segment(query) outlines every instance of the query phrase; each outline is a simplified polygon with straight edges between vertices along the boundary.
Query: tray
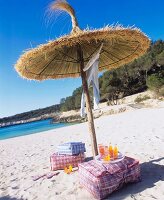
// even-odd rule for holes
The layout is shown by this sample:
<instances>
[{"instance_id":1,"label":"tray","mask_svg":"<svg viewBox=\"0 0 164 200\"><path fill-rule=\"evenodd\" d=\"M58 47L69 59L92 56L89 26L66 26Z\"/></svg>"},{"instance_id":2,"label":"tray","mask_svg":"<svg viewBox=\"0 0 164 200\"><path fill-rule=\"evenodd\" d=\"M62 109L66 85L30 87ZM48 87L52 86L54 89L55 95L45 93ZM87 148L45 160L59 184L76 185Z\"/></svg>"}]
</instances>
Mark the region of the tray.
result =
<instances>
[{"instance_id":1,"label":"tray","mask_svg":"<svg viewBox=\"0 0 164 200\"><path fill-rule=\"evenodd\" d=\"M105 164L110 163L112 163L110 164L119 162L124 159L125 155L124 155L120 152L118 152L118 158L117 159L113 159L112 161L112 159L109 161L105 161L99 156L101 155L97 155L95 158L95 160L102 163L107 163Z\"/></svg>"}]
</instances>

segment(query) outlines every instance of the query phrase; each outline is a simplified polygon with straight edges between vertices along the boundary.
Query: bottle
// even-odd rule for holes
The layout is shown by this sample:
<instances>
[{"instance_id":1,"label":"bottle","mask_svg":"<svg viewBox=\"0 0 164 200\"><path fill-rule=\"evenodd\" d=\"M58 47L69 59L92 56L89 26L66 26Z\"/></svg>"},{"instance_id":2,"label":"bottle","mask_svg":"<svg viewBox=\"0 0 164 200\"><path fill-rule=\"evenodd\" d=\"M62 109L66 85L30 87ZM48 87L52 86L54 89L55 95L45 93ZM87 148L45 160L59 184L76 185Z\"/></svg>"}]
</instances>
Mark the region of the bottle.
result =
<instances>
[{"instance_id":1,"label":"bottle","mask_svg":"<svg viewBox=\"0 0 164 200\"><path fill-rule=\"evenodd\" d=\"M118 148L116 144L113 151L114 157L114 159L117 159L118 157Z\"/></svg>"},{"instance_id":2,"label":"bottle","mask_svg":"<svg viewBox=\"0 0 164 200\"><path fill-rule=\"evenodd\" d=\"M113 148L111 144L109 146L109 152L110 158L113 158Z\"/></svg>"}]
</instances>

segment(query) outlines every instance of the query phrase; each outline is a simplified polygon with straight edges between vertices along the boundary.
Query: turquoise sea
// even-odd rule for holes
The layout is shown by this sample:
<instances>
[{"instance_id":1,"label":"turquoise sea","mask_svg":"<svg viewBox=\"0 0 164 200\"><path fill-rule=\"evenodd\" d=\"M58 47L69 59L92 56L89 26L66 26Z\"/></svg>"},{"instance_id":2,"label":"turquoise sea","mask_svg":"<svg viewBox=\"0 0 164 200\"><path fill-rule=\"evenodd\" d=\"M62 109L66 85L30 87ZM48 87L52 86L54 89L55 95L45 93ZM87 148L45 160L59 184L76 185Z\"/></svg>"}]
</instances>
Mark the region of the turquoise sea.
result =
<instances>
[{"instance_id":1,"label":"turquoise sea","mask_svg":"<svg viewBox=\"0 0 164 200\"><path fill-rule=\"evenodd\" d=\"M53 124L49 123L52 121L49 119L48 120L44 120L40 121L32 122L24 124L16 125L0 128L0 140L16 137L32 134L35 134L40 132L49 130L54 129L71 125L72 124L66 123L57 123Z\"/></svg>"}]
</instances>

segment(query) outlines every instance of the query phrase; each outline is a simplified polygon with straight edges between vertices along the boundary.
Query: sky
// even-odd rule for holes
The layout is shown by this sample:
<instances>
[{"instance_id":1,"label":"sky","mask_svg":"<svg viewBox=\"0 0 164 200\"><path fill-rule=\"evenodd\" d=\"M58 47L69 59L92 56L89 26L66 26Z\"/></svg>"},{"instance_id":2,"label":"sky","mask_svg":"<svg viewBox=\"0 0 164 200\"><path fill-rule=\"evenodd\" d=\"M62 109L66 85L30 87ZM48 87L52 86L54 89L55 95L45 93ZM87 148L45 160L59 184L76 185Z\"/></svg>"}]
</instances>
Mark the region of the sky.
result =
<instances>
[{"instance_id":1,"label":"sky","mask_svg":"<svg viewBox=\"0 0 164 200\"><path fill-rule=\"evenodd\" d=\"M81 78L74 78L54 80L48 80L41 82L25 80L20 77L14 69L14 65L23 51L44 43L51 39L52 40L64 34L68 34L71 30L71 23L69 15L63 15L56 18L54 17L50 19L47 13L47 6L52 1L46 0L0 0L0 118L10 116L19 113L58 104L62 98L72 95L73 90L80 86L81 86ZM163 13L164 4L164 0L114 0L105 0L101 1L91 0L67 0L75 9L79 24L82 29L87 27L96 28L100 28L106 25L116 23L122 24L123 26L134 25L139 28L148 35L150 39L154 41L160 39L164 39L164 11Z\"/></svg>"}]
</instances>

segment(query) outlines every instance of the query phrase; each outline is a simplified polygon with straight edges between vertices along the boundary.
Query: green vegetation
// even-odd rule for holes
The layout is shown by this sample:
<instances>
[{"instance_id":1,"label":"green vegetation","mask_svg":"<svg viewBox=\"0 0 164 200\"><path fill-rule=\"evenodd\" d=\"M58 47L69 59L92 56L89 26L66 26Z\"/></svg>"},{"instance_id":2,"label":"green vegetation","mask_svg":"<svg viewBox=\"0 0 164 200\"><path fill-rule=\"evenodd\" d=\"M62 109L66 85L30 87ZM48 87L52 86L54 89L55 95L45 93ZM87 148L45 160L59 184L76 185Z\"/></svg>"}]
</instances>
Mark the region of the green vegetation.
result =
<instances>
[{"instance_id":1,"label":"green vegetation","mask_svg":"<svg viewBox=\"0 0 164 200\"><path fill-rule=\"evenodd\" d=\"M149 78L153 75L157 76L158 73L163 81L164 74L164 41L159 40L151 44L150 48L146 54L138 59L132 62L117 69L105 72L99 77L99 81L101 101L102 102L108 101L108 105L117 104L117 100L124 97L141 92L145 91L145 90L150 87L146 84L149 82ZM73 93L72 96L62 99L63 104L61 106L61 111L65 111L73 109L80 109L80 104L82 89L82 87L78 87ZM164 84L162 80L161 82L162 84L158 87L159 95L164 94L164 89L162 86ZM90 92L91 96L92 98L92 92Z\"/></svg>"},{"instance_id":2,"label":"green vegetation","mask_svg":"<svg viewBox=\"0 0 164 200\"><path fill-rule=\"evenodd\" d=\"M149 76L148 77L146 83L149 89L153 91L157 94L159 94L163 95L164 85L164 76L160 73L156 73L158 74L153 74Z\"/></svg>"},{"instance_id":3,"label":"green vegetation","mask_svg":"<svg viewBox=\"0 0 164 200\"><path fill-rule=\"evenodd\" d=\"M44 108L31 111L22 113L21 114L17 114L13 116L9 117L2 118L0 119L0 123L5 123L19 121L24 120L28 120L32 118L35 118L40 117L44 115L47 115L59 112L60 110L60 105L58 104L56 105L55 105L48 107ZM49 118L48 116L46 117L46 116L42 118L44 119Z\"/></svg>"},{"instance_id":4,"label":"green vegetation","mask_svg":"<svg viewBox=\"0 0 164 200\"><path fill-rule=\"evenodd\" d=\"M164 41L160 40L152 43L149 50L145 55L134 61L117 69L105 72L99 78L100 91L101 101L102 102L108 101L109 105L117 104L117 100L124 97L144 91L148 88L158 93L158 95L164 95ZM72 96L67 97L61 99L60 104L41 109L20 114L10 117L0 119L0 123L24 120L28 120L28 119L41 116L47 114L47 115L61 111L66 111L74 109L80 109L80 104L82 91L82 87L74 89ZM146 99L136 99L136 102L140 102ZM91 88L90 89L91 98L93 96Z\"/></svg>"}]
</instances>

